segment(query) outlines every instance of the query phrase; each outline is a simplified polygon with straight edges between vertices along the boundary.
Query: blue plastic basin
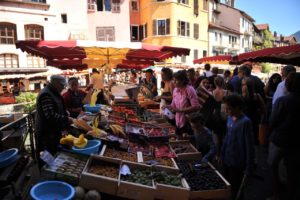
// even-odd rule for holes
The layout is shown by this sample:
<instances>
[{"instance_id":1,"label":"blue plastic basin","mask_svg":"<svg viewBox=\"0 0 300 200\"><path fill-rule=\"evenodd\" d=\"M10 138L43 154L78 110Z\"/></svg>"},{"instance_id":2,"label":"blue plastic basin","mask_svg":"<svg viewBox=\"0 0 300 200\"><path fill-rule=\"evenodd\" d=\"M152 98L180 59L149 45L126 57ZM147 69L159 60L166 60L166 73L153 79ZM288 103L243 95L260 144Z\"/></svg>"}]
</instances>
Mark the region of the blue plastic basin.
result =
<instances>
[{"instance_id":1,"label":"blue plastic basin","mask_svg":"<svg viewBox=\"0 0 300 200\"><path fill-rule=\"evenodd\" d=\"M77 153L89 155L93 153L96 154L99 152L100 144L101 146L101 141L99 140L88 140L88 142L85 148L78 148L74 146L72 148L73 151Z\"/></svg>"},{"instance_id":2,"label":"blue plastic basin","mask_svg":"<svg viewBox=\"0 0 300 200\"><path fill-rule=\"evenodd\" d=\"M5 167L11 164L15 161L17 160L18 154L18 149L16 148L11 148L13 149L9 149L4 151L0 153L0 168Z\"/></svg>"},{"instance_id":3,"label":"blue plastic basin","mask_svg":"<svg viewBox=\"0 0 300 200\"><path fill-rule=\"evenodd\" d=\"M99 112L101 108L101 104L97 104L94 106L89 105L91 104L86 104L83 106L86 112L97 113Z\"/></svg>"},{"instance_id":4,"label":"blue plastic basin","mask_svg":"<svg viewBox=\"0 0 300 200\"><path fill-rule=\"evenodd\" d=\"M33 186L30 191L31 198L33 198L35 200L70 200L74 197L75 193L75 189L70 185L67 183L59 181L44 181Z\"/></svg>"}]
</instances>

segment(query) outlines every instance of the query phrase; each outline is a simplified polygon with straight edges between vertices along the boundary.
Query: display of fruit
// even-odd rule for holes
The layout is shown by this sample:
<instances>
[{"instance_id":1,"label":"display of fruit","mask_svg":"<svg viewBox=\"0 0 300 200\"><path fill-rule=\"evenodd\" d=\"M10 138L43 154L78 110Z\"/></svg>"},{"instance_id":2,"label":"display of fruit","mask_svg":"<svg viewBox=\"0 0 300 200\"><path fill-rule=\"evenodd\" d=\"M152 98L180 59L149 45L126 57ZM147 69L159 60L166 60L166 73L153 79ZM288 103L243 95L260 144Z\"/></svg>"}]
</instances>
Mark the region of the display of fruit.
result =
<instances>
[{"instance_id":1,"label":"display of fruit","mask_svg":"<svg viewBox=\"0 0 300 200\"><path fill-rule=\"evenodd\" d=\"M181 176L180 175L176 176L178 175L173 175L166 173L168 172L162 171L156 171L154 172L153 173L153 178L155 182L163 184L175 186L180 187L182 187L181 178Z\"/></svg>"},{"instance_id":2,"label":"display of fruit","mask_svg":"<svg viewBox=\"0 0 300 200\"><path fill-rule=\"evenodd\" d=\"M192 191L206 190L223 189L226 187L226 184L210 166L203 166L195 167L195 163L180 162L176 164L179 166L181 172L182 172L183 176L187 181Z\"/></svg>"},{"instance_id":3,"label":"display of fruit","mask_svg":"<svg viewBox=\"0 0 300 200\"><path fill-rule=\"evenodd\" d=\"M176 154L187 153L191 153L196 152L194 148L193 149L190 143L170 143L171 146L173 150Z\"/></svg>"},{"instance_id":4,"label":"display of fruit","mask_svg":"<svg viewBox=\"0 0 300 200\"><path fill-rule=\"evenodd\" d=\"M128 151L129 152L133 153L137 153L139 151L143 153L143 155L151 156L152 154L152 148L151 148L146 144L137 143L133 142L129 142Z\"/></svg>"},{"instance_id":5,"label":"display of fruit","mask_svg":"<svg viewBox=\"0 0 300 200\"><path fill-rule=\"evenodd\" d=\"M84 138L84 134L81 134L79 137L74 139L74 146L78 148L83 148L87 145L88 141L88 140Z\"/></svg>"},{"instance_id":6,"label":"display of fruit","mask_svg":"<svg viewBox=\"0 0 300 200\"><path fill-rule=\"evenodd\" d=\"M90 173L91 173L95 174L112 178L118 178L119 169L119 165L114 163L105 162L98 160L93 160L91 165L88 171Z\"/></svg>"},{"instance_id":7,"label":"display of fruit","mask_svg":"<svg viewBox=\"0 0 300 200\"><path fill-rule=\"evenodd\" d=\"M135 154L130 153L122 151L115 150L110 148L106 148L104 154L104 156L113 158L117 158L123 160L131 161L132 162L136 162L137 160L137 155Z\"/></svg>"},{"instance_id":8,"label":"display of fruit","mask_svg":"<svg viewBox=\"0 0 300 200\"><path fill-rule=\"evenodd\" d=\"M92 129L92 128L85 120L81 119L76 119L75 118L74 123L79 129L81 129L85 131L91 131Z\"/></svg>"},{"instance_id":9,"label":"display of fruit","mask_svg":"<svg viewBox=\"0 0 300 200\"><path fill-rule=\"evenodd\" d=\"M129 175L121 175L121 180L124 181L132 182L149 186L153 186L152 177L152 173L151 171L147 169L143 170L137 169L133 169L135 170L131 170L131 174Z\"/></svg>"},{"instance_id":10,"label":"display of fruit","mask_svg":"<svg viewBox=\"0 0 300 200\"><path fill-rule=\"evenodd\" d=\"M166 135L161 128L146 127L144 128L146 132L149 137L159 137L164 136Z\"/></svg>"},{"instance_id":11,"label":"display of fruit","mask_svg":"<svg viewBox=\"0 0 300 200\"><path fill-rule=\"evenodd\" d=\"M126 122L125 119L117 117L109 116L108 119L109 122L114 123L119 125L124 126Z\"/></svg>"},{"instance_id":12,"label":"display of fruit","mask_svg":"<svg viewBox=\"0 0 300 200\"><path fill-rule=\"evenodd\" d=\"M65 136L63 136L60 140L60 144L65 145L69 147L72 147L74 144L74 140L77 138L73 136L74 135L69 134Z\"/></svg>"},{"instance_id":13,"label":"display of fruit","mask_svg":"<svg viewBox=\"0 0 300 200\"><path fill-rule=\"evenodd\" d=\"M101 138L99 139L104 138L108 135L107 132L98 128L93 128L93 130L87 132L87 134L92 136L96 138Z\"/></svg>"},{"instance_id":14,"label":"display of fruit","mask_svg":"<svg viewBox=\"0 0 300 200\"><path fill-rule=\"evenodd\" d=\"M157 158L164 158L162 157L172 158L176 157L176 154L173 152L171 150L168 145L151 145L152 148L154 148L154 156Z\"/></svg>"},{"instance_id":15,"label":"display of fruit","mask_svg":"<svg viewBox=\"0 0 300 200\"><path fill-rule=\"evenodd\" d=\"M113 135L114 135L121 138L127 138L127 136L122 127L118 125L114 124L112 125L109 126L109 127L111 130Z\"/></svg>"}]
</instances>

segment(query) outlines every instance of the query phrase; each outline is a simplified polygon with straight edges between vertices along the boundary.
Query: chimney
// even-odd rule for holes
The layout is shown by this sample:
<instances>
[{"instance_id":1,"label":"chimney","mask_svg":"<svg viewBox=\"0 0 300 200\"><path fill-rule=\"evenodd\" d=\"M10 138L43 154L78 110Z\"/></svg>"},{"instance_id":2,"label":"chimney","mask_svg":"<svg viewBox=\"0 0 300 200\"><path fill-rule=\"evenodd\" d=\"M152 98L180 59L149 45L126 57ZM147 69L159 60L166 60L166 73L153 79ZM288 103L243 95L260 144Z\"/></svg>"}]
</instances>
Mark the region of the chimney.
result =
<instances>
[{"instance_id":1,"label":"chimney","mask_svg":"<svg viewBox=\"0 0 300 200\"><path fill-rule=\"evenodd\" d=\"M283 35L281 33L280 35L280 41L283 41L284 39Z\"/></svg>"},{"instance_id":2,"label":"chimney","mask_svg":"<svg viewBox=\"0 0 300 200\"><path fill-rule=\"evenodd\" d=\"M236 0L230 0L231 4L230 2L231 5L230 6L234 8L234 1Z\"/></svg>"}]
</instances>

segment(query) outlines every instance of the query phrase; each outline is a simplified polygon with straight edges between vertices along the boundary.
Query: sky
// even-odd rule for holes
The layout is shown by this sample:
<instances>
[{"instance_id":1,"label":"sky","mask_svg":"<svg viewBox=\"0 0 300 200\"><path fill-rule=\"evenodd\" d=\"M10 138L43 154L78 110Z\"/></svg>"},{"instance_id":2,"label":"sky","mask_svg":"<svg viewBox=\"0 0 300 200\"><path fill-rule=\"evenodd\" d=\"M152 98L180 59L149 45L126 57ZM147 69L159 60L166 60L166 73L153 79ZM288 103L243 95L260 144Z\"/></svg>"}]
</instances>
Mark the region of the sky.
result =
<instances>
[{"instance_id":1,"label":"sky","mask_svg":"<svg viewBox=\"0 0 300 200\"><path fill-rule=\"evenodd\" d=\"M255 24L261 24L268 23L271 31L273 32L275 31L279 34L286 36L288 36L300 30L300 0L235 0L235 8L245 11L248 14L255 20Z\"/></svg>"}]
</instances>

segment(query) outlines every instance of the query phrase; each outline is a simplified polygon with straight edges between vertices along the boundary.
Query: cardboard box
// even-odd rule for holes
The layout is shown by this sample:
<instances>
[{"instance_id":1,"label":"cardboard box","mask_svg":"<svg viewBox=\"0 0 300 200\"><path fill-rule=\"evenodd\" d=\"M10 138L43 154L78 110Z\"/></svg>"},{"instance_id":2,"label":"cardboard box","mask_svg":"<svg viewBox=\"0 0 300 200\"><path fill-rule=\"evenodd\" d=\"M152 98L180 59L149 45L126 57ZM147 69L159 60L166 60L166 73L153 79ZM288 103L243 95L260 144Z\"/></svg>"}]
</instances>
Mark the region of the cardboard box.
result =
<instances>
[{"instance_id":1,"label":"cardboard box","mask_svg":"<svg viewBox=\"0 0 300 200\"><path fill-rule=\"evenodd\" d=\"M175 152L174 149L174 145L181 144L182 144L186 145L190 147L191 150L192 148L192 152L186 153L179 153L177 154L176 152L176 156L177 160L181 161L182 160L201 160L202 156L201 152L200 152L188 141L182 140L184 141L173 141L169 143L171 148L173 152Z\"/></svg>"},{"instance_id":2,"label":"cardboard box","mask_svg":"<svg viewBox=\"0 0 300 200\"><path fill-rule=\"evenodd\" d=\"M160 199L170 200L173 199L188 200L189 198L190 190L188 184L184 178L182 178L181 181L182 187L173 186L155 182L156 186L155 198ZM154 165L153 170L162 171L166 172L167 174L174 175L179 175L179 171L175 169L172 169L160 166L155 166Z\"/></svg>"},{"instance_id":3,"label":"cardboard box","mask_svg":"<svg viewBox=\"0 0 300 200\"><path fill-rule=\"evenodd\" d=\"M113 178L90 173L89 170L92 164L96 163L101 165L101 163L110 163L110 164L118 166L118 171L120 166L121 160L114 159L106 157L102 157L94 155L92 155L88 161L88 162L81 176L80 183L78 184L84 188L101 192L113 195L117 195L116 194L118 187L119 179L118 181L119 173L117 178Z\"/></svg>"},{"instance_id":4,"label":"cardboard box","mask_svg":"<svg viewBox=\"0 0 300 200\"><path fill-rule=\"evenodd\" d=\"M152 186L149 186L131 182L129 182L121 180L121 173L120 176L120 181L117 193L117 195L121 197L139 200L152 200L154 199L155 189L157 188L155 188L153 180L152 181ZM126 164L130 169L132 171L136 169L146 169L151 170L151 167L147 165L124 161L121 165Z\"/></svg>"}]
</instances>

